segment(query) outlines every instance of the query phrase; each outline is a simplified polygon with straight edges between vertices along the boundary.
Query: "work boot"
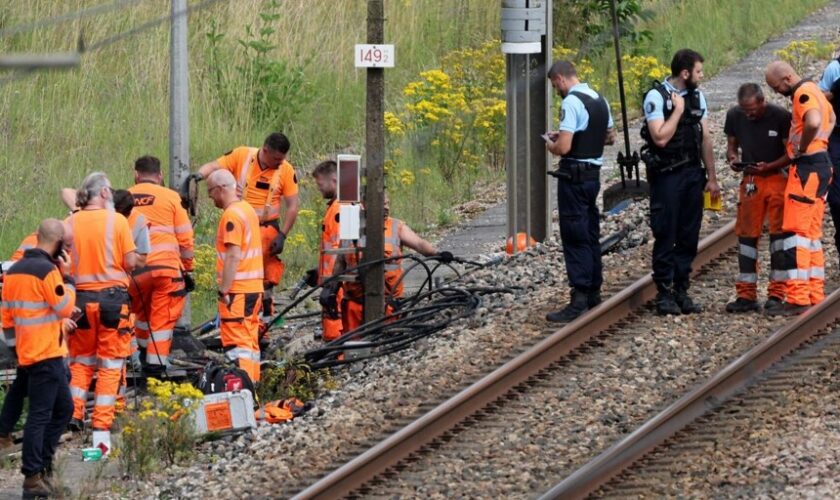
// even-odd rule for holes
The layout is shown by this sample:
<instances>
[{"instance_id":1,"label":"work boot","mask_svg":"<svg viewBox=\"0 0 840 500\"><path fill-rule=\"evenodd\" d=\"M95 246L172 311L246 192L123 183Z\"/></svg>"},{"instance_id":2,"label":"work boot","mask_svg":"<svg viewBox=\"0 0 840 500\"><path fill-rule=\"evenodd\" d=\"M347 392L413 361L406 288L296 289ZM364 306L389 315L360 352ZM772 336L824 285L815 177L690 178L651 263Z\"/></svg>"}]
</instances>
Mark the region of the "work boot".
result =
<instances>
[{"instance_id":1,"label":"work boot","mask_svg":"<svg viewBox=\"0 0 840 500\"><path fill-rule=\"evenodd\" d=\"M764 304L764 309L766 310L779 307L783 301L779 298L774 296L770 296Z\"/></svg>"},{"instance_id":2,"label":"work boot","mask_svg":"<svg viewBox=\"0 0 840 500\"><path fill-rule=\"evenodd\" d=\"M779 301L778 305L774 305L764 311L766 315L773 316L795 316L803 313L809 309L811 305L799 305L784 301Z\"/></svg>"},{"instance_id":3,"label":"work boot","mask_svg":"<svg viewBox=\"0 0 840 500\"><path fill-rule=\"evenodd\" d=\"M587 305L589 309L591 309L599 305L602 301L600 291L596 290L597 291L589 291L587 298Z\"/></svg>"},{"instance_id":4,"label":"work boot","mask_svg":"<svg viewBox=\"0 0 840 500\"><path fill-rule=\"evenodd\" d=\"M682 314L690 314L702 312L702 307L697 304L695 304L688 294L686 290L675 289L674 294L674 301L679 307Z\"/></svg>"},{"instance_id":5,"label":"work boot","mask_svg":"<svg viewBox=\"0 0 840 500\"><path fill-rule=\"evenodd\" d=\"M25 477L23 484L22 498L25 499L48 498L52 495L52 491L47 482L45 481L43 473L37 473L33 475Z\"/></svg>"},{"instance_id":6,"label":"work boot","mask_svg":"<svg viewBox=\"0 0 840 500\"><path fill-rule=\"evenodd\" d=\"M673 293L667 289L662 289L658 292L655 301L657 315L677 315L681 314L681 310L675 301Z\"/></svg>"},{"instance_id":7,"label":"work boot","mask_svg":"<svg viewBox=\"0 0 840 500\"><path fill-rule=\"evenodd\" d=\"M72 495L72 490L68 487L60 483L53 475L54 470L51 463L48 463L43 473L43 479L47 486L52 491L53 495L59 498L70 498Z\"/></svg>"},{"instance_id":8,"label":"work boot","mask_svg":"<svg viewBox=\"0 0 840 500\"><path fill-rule=\"evenodd\" d=\"M0 455L4 455L13 451L15 447L15 443L13 437L9 434L0 434Z\"/></svg>"},{"instance_id":9,"label":"work boot","mask_svg":"<svg viewBox=\"0 0 840 500\"><path fill-rule=\"evenodd\" d=\"M751 300L740 297L738 297L735 301L728 303L725 308L726 312L731 313L744 313L759 310L760 307L756 300Z\"/></svg>"},{"instance_id":10,"label":"work boot","mask_svg":"<svg viewBox=\"0 0 840 500\"><path fill-rule=\"evenodd\" d=\"M584 292L579 290L573 289L571 295L570 303L563 310L551 312L546 315L546 320L550 322L563 323L567 323L573 320L588 310L589 308L587 304L588 300L588 295Z\"/></svg>"},{"instance_id":11,"label":"work boot","mask_svg":"<svg viewBox=\"0 0 840 500\"><path fill-rule=\"evenodd\" d=\"M68 430L74 433L79 433L84 431L84 423L81 419L74 418L70 420L67 426Z\"/></svg>"}]
</instances>

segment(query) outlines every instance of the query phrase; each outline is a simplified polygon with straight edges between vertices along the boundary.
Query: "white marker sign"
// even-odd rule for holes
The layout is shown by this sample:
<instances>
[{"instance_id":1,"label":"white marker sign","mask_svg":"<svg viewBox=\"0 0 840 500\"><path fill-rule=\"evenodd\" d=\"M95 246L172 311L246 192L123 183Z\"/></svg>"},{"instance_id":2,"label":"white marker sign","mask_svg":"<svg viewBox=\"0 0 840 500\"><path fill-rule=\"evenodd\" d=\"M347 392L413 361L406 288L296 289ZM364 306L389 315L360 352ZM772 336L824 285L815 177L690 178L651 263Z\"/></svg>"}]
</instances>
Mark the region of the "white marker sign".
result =
<instances>
[{"instance_id":1,"label":"white marker sign","mask_svg":"<svg viewBox=\"0 0 840 500\"><path fill-rule=\"evenodd\" d=\"M355 67L359 68L370 67L377 68L394 67L395 53L393 44L385 45L355 44Z\"/></svg>"}]
</instances>

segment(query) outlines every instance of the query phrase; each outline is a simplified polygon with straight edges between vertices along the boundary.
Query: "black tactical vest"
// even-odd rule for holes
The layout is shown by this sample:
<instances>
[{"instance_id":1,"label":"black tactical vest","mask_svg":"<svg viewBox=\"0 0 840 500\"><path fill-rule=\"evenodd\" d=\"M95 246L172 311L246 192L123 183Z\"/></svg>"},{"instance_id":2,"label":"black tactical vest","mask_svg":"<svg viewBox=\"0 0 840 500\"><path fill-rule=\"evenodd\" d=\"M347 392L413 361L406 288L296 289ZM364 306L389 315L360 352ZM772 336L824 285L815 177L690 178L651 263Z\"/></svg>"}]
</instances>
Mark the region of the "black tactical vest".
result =
<instances>
[{"instance_id":1,"label":"black tactical vest","mask_svg":"<svg viewBox=\"0 0 840 500\"><path fill-rule=\"evenodd\" d=\"M703 131L701 121L703 117L703 111L700 105L700 93L698 89L689 90L685 97L685 108L673 137L663 148L658 147L654 142L650 134L647 121L644 121L641 131L641 135L651 152L663 159L686 159L699 160L701 156L702 135ZM663 99L663 107L664 119L667 120L673 112L673 105L670 92L661 82L655 82L651 91L656 91L660 93Z\"/></svg>"},{"instance_id":2,"label":"black tactical vest","mask_svg":"<svg viewBox=\"0 0 840 500\"><path fill-rule=\"evenodd\" d=\"M578 97L584 105L589 117L587 129L573 133L571 149L566 156L570 159L591 159L603 157L604 144L607 134L609 119L609 110L605 99L599 95L596 99L582 92L574 91L569 94Z\"/></svg>"}]
</instances>

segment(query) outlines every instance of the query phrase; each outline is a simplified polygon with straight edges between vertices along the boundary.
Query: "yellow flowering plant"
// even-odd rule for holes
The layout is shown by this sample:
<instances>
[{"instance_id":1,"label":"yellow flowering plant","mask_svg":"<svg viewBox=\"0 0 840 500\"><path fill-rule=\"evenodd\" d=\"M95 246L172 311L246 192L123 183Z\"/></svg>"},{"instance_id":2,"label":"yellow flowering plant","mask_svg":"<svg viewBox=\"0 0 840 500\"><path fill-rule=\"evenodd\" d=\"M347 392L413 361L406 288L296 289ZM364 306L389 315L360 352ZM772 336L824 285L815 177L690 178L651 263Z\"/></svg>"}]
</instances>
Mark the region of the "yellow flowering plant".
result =
<instances>
[{"instance_id":1,"label":"yellow flowering plant","mask_svg":"<svg viewBox=\"0 0 840 500\"><path fill-rule=\"evenodd\" d=\"M143 400L138 407L130 407L119 418L122 428L121 436L114 452L117 457L121 471L126 475L142 478L147 476L160 464L170 466L189 456L198 436L189 415L199 407L204 394L189 383L178 383L150 378L146 381L149 397Z\"/></svg>"}]
</instances>

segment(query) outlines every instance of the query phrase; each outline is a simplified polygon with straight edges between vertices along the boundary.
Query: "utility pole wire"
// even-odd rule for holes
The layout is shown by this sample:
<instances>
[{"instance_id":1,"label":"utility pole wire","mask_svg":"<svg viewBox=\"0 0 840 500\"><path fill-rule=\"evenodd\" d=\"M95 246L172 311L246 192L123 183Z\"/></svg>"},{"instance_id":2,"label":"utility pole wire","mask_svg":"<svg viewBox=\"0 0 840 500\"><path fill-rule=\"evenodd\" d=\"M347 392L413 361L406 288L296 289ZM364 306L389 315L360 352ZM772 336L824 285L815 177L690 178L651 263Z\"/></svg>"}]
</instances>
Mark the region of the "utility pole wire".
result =
<instances>
[{"instance_id":1,"label":"utility pole wire","mask_svg":"<svg viewBox=\"0 0 840 500\"><path fill-rule=\"evenodd\" d=\"M126 6L139 4L142 0L115 0L114 2L91 7L74 12L63 14L50 18L45 19L0 30L0 38L27 31L33 31L37 29L56 25L65 22L86 17L105 13L122 8Z\"/></svg>"},{"instance_id":2,"label":"utility pole wire","mask_svg":"<svg viewBox=\"0 0 840 500\"><path fill-rule=\"evenodd\" d=\"M145 31L156 27L172 19L187 15L192 12L204 9L221 0L205 0L202 2L188 7L184 10L178 12L172 15L163 16L147 22L131 30L108 37L98 41L84 48L84 53L98 50ZM34 73L34 67L19 71L5 78L0 78L0 87L22 79Z\"/></svg>"},{"instance_id":3,"label":"utility pole wire","mask_svg":"<svg viewBox=\"0 0 840 500\"><path fill-rule=\"evenodd\" d=\"M189 14L190 12L200 10L220 1L221 0L204 0L203 2L187 7L187 8L172 15L163 16L145 23L133 29L101 40L87 47L86 51L91 52L106 46L111 45L131 36L138 34L142 32L156 27L170 20Z\"/></svg>"}]
</instances>

